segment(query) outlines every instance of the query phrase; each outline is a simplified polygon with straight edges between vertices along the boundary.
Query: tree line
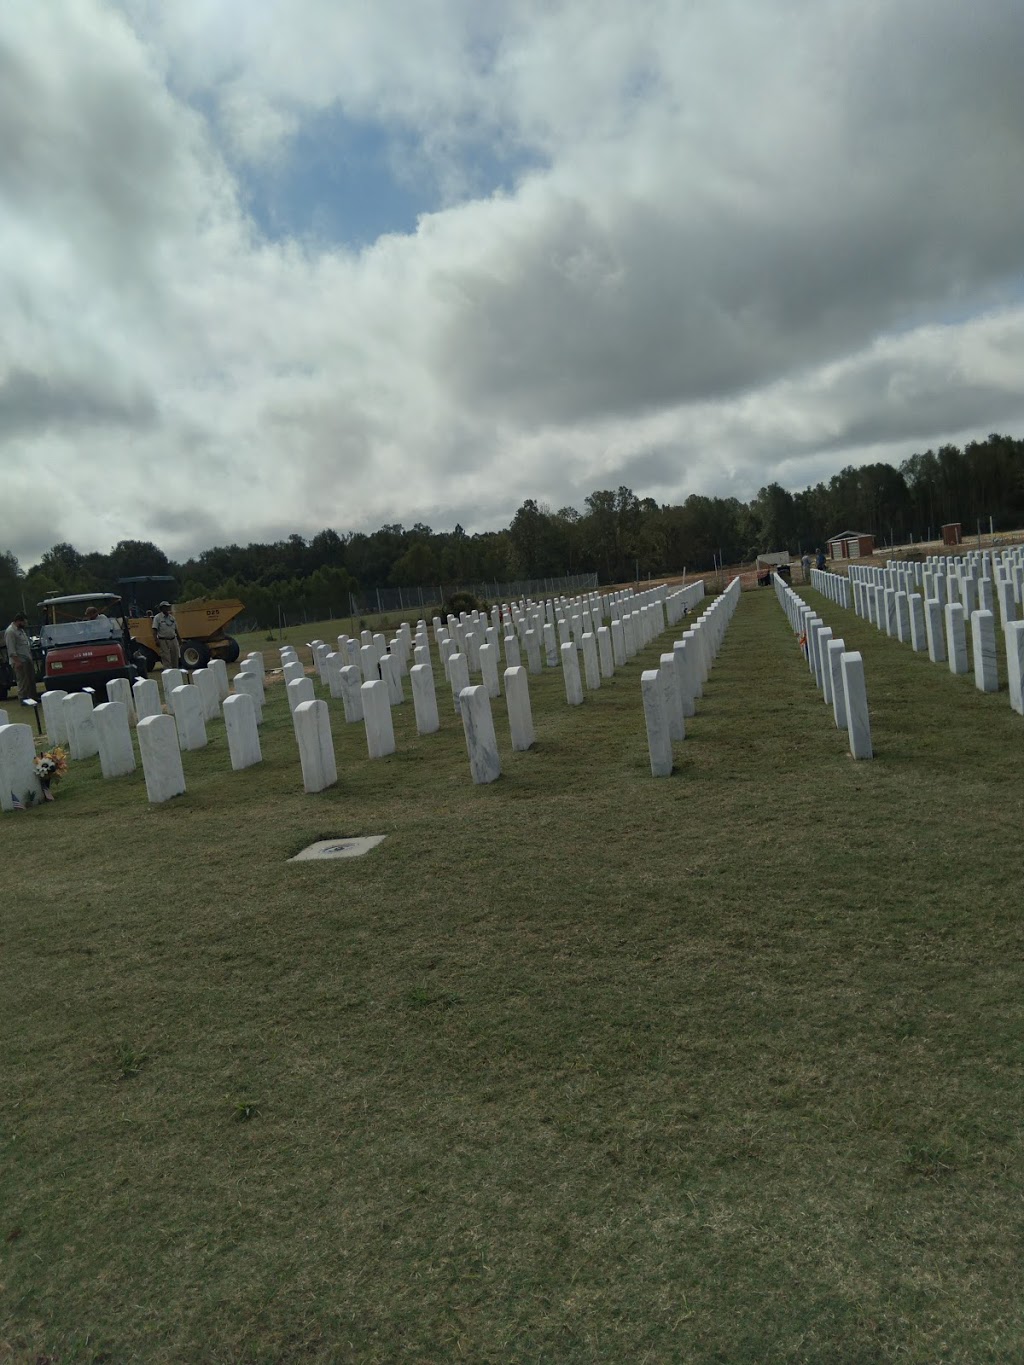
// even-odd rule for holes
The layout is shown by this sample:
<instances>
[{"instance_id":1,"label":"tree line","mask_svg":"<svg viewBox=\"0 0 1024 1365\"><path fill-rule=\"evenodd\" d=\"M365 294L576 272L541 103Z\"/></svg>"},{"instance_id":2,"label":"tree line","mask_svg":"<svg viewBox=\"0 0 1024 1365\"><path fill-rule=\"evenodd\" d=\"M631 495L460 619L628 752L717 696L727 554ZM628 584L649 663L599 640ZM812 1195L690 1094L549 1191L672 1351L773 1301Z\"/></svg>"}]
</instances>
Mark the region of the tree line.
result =
<instances>
[{"instance_id":1,"label":"tree line","mask_svg":"<svg viewBox=\"0 0 1024 1365\"><path fill-rule=\"evenodd\" d=\"M915 454L897 467L884 463L848 466L826 481L794 493L772 482L748 502L694 494L675 506L640 497L627 487L592 492L581 507L554 510L531 498L522 503L505 529L468 535L461 526L440 533L425 525L388 524L371 533L342 534L327 528L308 539L296 534L281 542L216 546L180 563L149 541L121 540L109 553L81 552L65 541L54 546L25 572L11 551L0 551L0 613L6 621L23 600L30 611L46 594L114 590L118 578L154 574L171 574L179 585L176 597L237 597L246 603L247 616L265 626L276 622L279 610L348 613L348 595L385 587L422 588L432 594L472 582L504 582L596 572L601 582L619 582L753 560L759 552L785 549L795 554L824 545L828 536L846 529L873 534L879 545L938 537L941 524L959 520L968 536L979 526L1006 529L1024 526L1024 440L993 434L984 441Z\"/></svg>"}]
</instances>

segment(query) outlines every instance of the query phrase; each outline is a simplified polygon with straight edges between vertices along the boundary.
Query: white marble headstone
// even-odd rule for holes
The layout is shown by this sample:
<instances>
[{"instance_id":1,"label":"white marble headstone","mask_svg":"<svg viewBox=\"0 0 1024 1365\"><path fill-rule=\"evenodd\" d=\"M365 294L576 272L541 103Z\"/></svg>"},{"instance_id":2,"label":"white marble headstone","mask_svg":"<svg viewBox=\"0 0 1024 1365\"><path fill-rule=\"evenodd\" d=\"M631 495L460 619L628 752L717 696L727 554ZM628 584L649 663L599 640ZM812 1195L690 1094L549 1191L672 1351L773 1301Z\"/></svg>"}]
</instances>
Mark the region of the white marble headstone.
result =
<instances>
[{"instance_id":1,"label":"white marble headstone","mask_svg":"<svg viewBox=\"0 0 1024 1365\"><path fill-rule=\"evenodd\" d=\"M312 679L304 675L295 677L286 684L286 693L290 712L293 716L298 704L315 699L315 692Z\"/></svg>"},{"instance_id":2,"label":"white marble headstone","mask_svg":"<svg viewBox=\"0 0 1024 1365\"><path fill-rule=\"evenodd\" d=\"M207 743L202 701L199 691L194 685L182 685L172 691L172 703L180 750L191 751L205 747Z\"/></svg>"},{"instance_id":3,"label":"white marble headstone","mask_svg":"<svg viewBox=\"0 0 1024 1365\"><path fill-rule=\"evenodd\" d=\"M535 739L527 672L522 666L514 666L504 670L505 692L512 747L513 751L525 751L533 746Z\"/></svg>"},{"instance_id":4,"label":"white marble headstone","mask_svg":"<svg viewBox=\"0 0 1024 1365\"><path fill-rule=\"evenodd\" d=\"M235 695L248 695L253 702L255 719L257 726L262 724L264 700L263 685L257 673L251 673L246 670L235 675L232 684Z\"/></svg>"},{"instance_id":5,"label":"white marble headstone","mask_svg":"<svg viewBox=\"0 0 1024 1365\"><path fill-rule=\"evenodd\" d=\"M964 606L958 602L949 602L945 608L946 639L949 667L953 674L963 674L968 672L969 668L967 649Z\"/></svg>"},{"instance_id":6,"label":"white marble headstone","mask_svg":"<svg viewBox=\"0 0 1024 1365\"><path fill-rule=\"evenodd\" d=\"M382 656L379 661L381 680L385 683L388 694L389 705L394 706L404 704L404 695L402 687L399 660L396 654L389 653Z\"/></svg>"},{"instance_id":7,"label":"white marble headstone","mask_svg":"<svg viewBox=\"0 0 1024 1365\"><path fill-rule=\"evenodd\" d=\"M185 792L185 782L174 717L162 713L139 718L137 733L148 798L151 803L161 803Z\"/></svg>"},{"instance_id":8,"label":"white marble headstone","mask_svg":"<svg viewBox=\"0 0 1024 1365\"><path fill-rule=\"evenodd\" d=\"M461 715L461 692L470 686L468 663L464 653L455 653L449 657L449 677L456 714Z\"/></svg>"},{"instance_id":9,"label":"white marble headstone","mask_svg":"<svg viewBox=\"0 0 1024 1365\"><path fill-rule=\"evenodd\" d=\"M984 692L997 692L999 687L995 632L995 620L993 612L987 609L979 609L971 614L972 641L975 682L977 689Z\"/></svg>"},{"instance_id":10,"label":"white marble headstone","mask_svg":"<svg viewBox=\"0 0 1024 1365\"><path fill-rule=\"evenodd\" d=\"M856 651L842 653L840 657L843 678L844 696L850 752L854 759L870 759L873 755L863 662L861 654Z\"/></svg>"},{"instance_id":11,"label":"white marble headstone","mask_svg":"<svg viewBox=\"0 0 1024 1365\"><path fill-rule=\"evenodd\" d=\"M362 706L368 753L370 759L388 756L395 752L394 730L386 683L381 680L365 682L361 688Z\"/></svg>"},{"instance_id":12,"label":"white marble headstone","mask_svg":"<svg viewBox=\"0 0 1024 1365\"><path fill-rule=\"evenodd\" d=\"M93 718L93 704L91 695L81 692L69 693L62 703L62 707L68 733L70 758L81 759L94 756L98 753L98 741L96 736Z\"/></svg>"},{"instance_id":13,"label":"white marble headstone","mask_svg":"<svg viewBox=\"0 0 1024 1365\"><path fill-rule=\"evenodd\" d=\"M253 697L244 691L236 691L235 695L229 695L223 703L223 714L232 770L239 771L261 762L262 758L257 722L257 711Z\"/></svg>"},{"instance_id":14,"label":"white marble headstone","mask_svg":"<svg viewBox=\"0 0 1024 1365\"><path fill-rule=\"evenodd\" d=\"M136 765L127 708L123 702L111 701L94 707L93 720L96 733L102 774L104 778L114 778L135 772Z\"/></svg>"},{"instance_id":15,"label":"white marble headstone","mask_svg":"<svg viewBox=\"0 0 1024 1365\"><path fill-rule=\"evenodd\" d=\"M186 680L184 672L180 669L163 669L160 678L164 696L164 701L168 708L172 707L171 695L174 689L185 684ZM142 718L143 714L157 714L148 710L144 713L138 711L138 717Z\"/></svg>"},{"instance_id":16,"label":"white marble headstone","mask_svg":"<svg viewBox=\"0 0 1024 1365\"><path fill-rule=\"evenodd\" d=\"M489 642L480 646L478 653L482 682L487 691L489 698L497 698L500 694L498 647L496 643Z\"/></svg>"},{"instance_id":17,"label":"white marble headstone","mask_svg":"<svg viewBox=\"0 0 1024 1365\"><path fill-rule=\"evenodd\" d=\"M662 714L668 726L670 739L677 742L685 739L685 723L680 684L676 677L675 656L674 652L661 653L658 673L662 688Z\"/></svg>"},{"instance_id":18,"label":"white marble headstone","mask_svg":"<svg viewBox=\"0 0 1024 1365\"><path fill-rule=\"evenodd\" d=\"M159 686L154 679L137 679L133 685L132 692L137 722L147 717L162 714ZM171 693L166 696L168 707L172 708Z\"/></svg>"},{"instance_id":19,"label":"white marble headstone","mask_svg":"<svg viewBox=\"0 0 1024 1365\"><path fill-rule=\"evenodd\" d=\"M584 699L579 663L579 657L574 643L568 642L560 647L564 685L567 704L575 706L582 704Z\"/></svg>"},{"instance_id":20,"label":"white marble headstone","mask_svg":"<svg viewBox=\"0 0 1024 1365\"><path fill-rule=\"evenodd\" d=\"M1010 707L1024 716L1024 621L1011 621L1004 628L1006 649Z\"/></svg>"},{"instance_id":21,"label":"white marble headstone","mask_svg":"<svg viewBox=\"0 0 1024 1365\"><path fill-rule=\"evenodd\" d=\"M410 678L417 732L421 735L433 734L439 730L438 710L432 670L428 664L415 664L410 671Z\"/></svg>"},{"instance_id":22,"label":"white marble headstone","mask_svg":"<svg viewBox=\"0 0 1024 1365\"><path fill-rule=\"evenodd\" d=\"M119 702L125 706L129 724L134 725L136 721L136 717L132 691L132 685L127 678L113 678L106 683L106 690L107 700L111 702Z\"/></svg>"},{"instance_id":23,"label":"white marble headstone","mask_svg":"<svg viewBox=\"0 0 1024 1365\"><path fill-rule=\"evenodd\" d=\"M68 745L68 734L65 716L61 705L68 692L58 689L44 691L41 698L44 725L49 743L53 745ZM7 724L6 713L0 711L0 723Z\"/></svg>"},{"instance_id":24,"label":"white marble headstone","mask_svg":"<svg viewBox=\"0 0 1024 1365\"><path fill-rule=\"evenodd\" d=\"M194 670L191 676L193 685L197 690L201 701L204 723L220 718L220 705L221 701L218 681L216 676L208 667Z\"/></svg>"},{"instance_id":25,"label":"white marble headstone","mask_svg":"<svg viewBox=\"0 0 1024 1365\"><path fill-rule=\"evenodd\" d=\"M27 808L43 799L42 788L34 769L35 745L31 726L23 724L1 724L0 729L0 811L13 811L20 805Z\"/></svg>"},{"instance_id":26,"label":"white marble headstone","mask_svg":"<svg viewBox=\"0 0 1024 1365\"><path fill-rule=\"evenodd\" d=\"M472 778L476 784L489 784L501 776L501 767L487 687L481 686L469 686L463 690L460 697L462 718Z\"/></svg>"},{"instance_id":27,"label":"white marble headstone","mask_svg":"<svg viewBox=\"0 0 1024 1365\"><path fill-rule=\"evenodd\" d=\"M222 703L230 694L230 689L226 661L221 658L211 658L207 666L208 671L213 675L216 680L218 691L218 702Z\"/></svg>"},{"instance_id":28,"label":"white marble headstone","mask_svg":"<svg viewBox=\"0 0 1024 1365\"><path fill-rule=\"evenodd\" d=\"M361 671L357 666L350 664L341 668L339 674L345 721L349 723L361 722L363 718L363 711L361 689Z\"/></svg>"},{"instance_id":29,"label":"white marble headstone","mask_svg":"<svg viewBox=\"0 0 1024 1365\"><path fill-rule=\"evenodd\" d=\"M597 633L597 639L601 676L605 679L611 678L614 673L614 664L611 633L607 626L599 626Z\"/></svg>"},{"instance_id":30,"label":"white marble headstone","mask_svg":"<svg viewBox=\"0 0 1024 1365\"><path fill-rule=\"evenodd\" d=\"M668 720L664 713L663 686L658 670L647 670L641 673L641 692L647 736L651 774L656 777L670 776L673 768L671 739Z\"/></svg>"},{"instance_id":31,"label":"white marble headstone","mask_svg":"<svg viewBox=\"0 0 1024 1365\"><path fill-rule=\"evenodd\" d=\"M304 791L311 794L319 792L337 783L337 771L327 703L321 700L315 699L300 702L293 713L294 730L298 744Z\"/></svg>"},{"instance_id":32,"label":"white marble headstone","mask_svg":"<svg viewBox=\"0 0 1024 1365\"><path fill-rule=\"evenodd\" d=\"M601 685L601 674L596 637L592 631L584 631L582 638L582 649L587 690L598 690Z\"/></svg>"}]
</instances>

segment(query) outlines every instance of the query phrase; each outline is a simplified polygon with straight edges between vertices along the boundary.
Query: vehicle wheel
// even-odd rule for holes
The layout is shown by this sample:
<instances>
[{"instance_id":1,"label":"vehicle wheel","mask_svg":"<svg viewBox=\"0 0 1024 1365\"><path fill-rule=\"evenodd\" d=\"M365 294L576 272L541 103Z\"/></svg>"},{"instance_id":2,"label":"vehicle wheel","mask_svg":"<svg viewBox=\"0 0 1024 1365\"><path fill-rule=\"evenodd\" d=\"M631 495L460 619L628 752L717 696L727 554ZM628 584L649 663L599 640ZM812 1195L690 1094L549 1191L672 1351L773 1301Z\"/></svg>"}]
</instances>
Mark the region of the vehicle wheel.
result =
<instances>
[{"instance_id":1,"label":"vehicle wheel","mask_svg":"<svg viewBox=\"0 0 1024 1365\"><path fill-rule=\"evenodd\" d=\"M135 643L132 650L132 661L139 671L140 675L144 678L149 674L159 661L159 657L145 646Z\"/></svg>"},{"instance_id":2,"label":"vehicle wheel","mask_svg":"<svg viewBox=\"0 0 1024 1365\"><path fill-rule=\"evenodd\" d=\"M232 637L226 635L227 644L227 648L221 655L225 662L230 664L236 662L240 655L240 647L237 641Z\"/></svg>"},{"instance_id":3,"label":"vehicle wheel","mask_svg":"<svg viewBox=\"0 0 1024 1365\"><path fill-rule=\"evenodd\" d=\"M205 667L209 661L211 656L209 648L202 641L190 639L184 641L181 650L181 663L190 671Z\"/></svg>"}]
</instances>

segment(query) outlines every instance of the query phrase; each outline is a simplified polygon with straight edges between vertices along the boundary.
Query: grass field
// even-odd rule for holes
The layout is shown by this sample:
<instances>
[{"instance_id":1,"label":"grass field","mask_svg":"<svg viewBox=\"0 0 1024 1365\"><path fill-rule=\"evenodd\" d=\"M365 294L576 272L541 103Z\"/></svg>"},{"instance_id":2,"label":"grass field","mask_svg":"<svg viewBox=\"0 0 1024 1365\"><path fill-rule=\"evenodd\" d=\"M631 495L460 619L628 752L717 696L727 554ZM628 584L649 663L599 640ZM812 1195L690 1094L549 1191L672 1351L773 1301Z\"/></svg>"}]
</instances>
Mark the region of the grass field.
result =
<instances>
[{"instance_id":1,"label":"grass field","mask_svg":"<svg viewBox=\"0 0 1024 1365\"><path fill-rule=\"evenodd\" d=\"M512 755L498 702L503 779L477 789L442 678L442 734L417 738L410 700L395 712L398 753L369 763L363 733L331 705L340 783L320 796L304 796L283 689L269 687L261 767L233 775L219 722L205 751L184 755L188 794L149 808L141 775L102 783L95 760L76 764L53 806L0 818L6 889L0 981L0 1357L21 1361L980 1361L1024 1358L1022 1122L1024 722L1007 707L803 587L800 592L865 660L876 760L853 765L771 592L744 593L670 780L650 779L638 682L659 643L578 708L567 709L558 672L531 679L537 748ZM389 837L360 861L292 864L285 860L312 839L364 833Z\"/></svg>"}]
</instances>

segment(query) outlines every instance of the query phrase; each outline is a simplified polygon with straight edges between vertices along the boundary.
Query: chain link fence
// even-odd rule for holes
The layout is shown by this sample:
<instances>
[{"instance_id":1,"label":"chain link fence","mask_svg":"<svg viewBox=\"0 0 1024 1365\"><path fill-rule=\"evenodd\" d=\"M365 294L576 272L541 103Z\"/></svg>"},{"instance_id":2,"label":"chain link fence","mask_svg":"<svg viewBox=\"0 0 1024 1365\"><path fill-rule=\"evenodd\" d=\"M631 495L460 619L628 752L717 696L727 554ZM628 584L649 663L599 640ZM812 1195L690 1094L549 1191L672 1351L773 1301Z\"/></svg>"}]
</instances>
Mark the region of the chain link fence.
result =
<instances>
[{"instance_id":1,"label":"chain link fence","mask_svg":"<svg viewBox=\"0 0 1024 1365\"><path fill-rule=\"evenodd\" d=\"M439 607L456 593L466 593L491 603L526 597L547 597L555 595L575 595L596 588L598 580L596 572L565 577L523 580L511 582L483 581L420 587L376 588L350 594L352 614L363 615Z\"/></svg>"},{"instance_id":2,"label":"chain link fence","mask_svg":"<svg viewBox=\"0 0 1024 1365\"><path fill-rule=\"evenodd\" d=\"M596 572L563 577L522 580L512 582L482 581L445 585L441 584L417 587L373 588L347 594L347 600L319 603L299 603L283 601L277 604L275 622L257 622L255 618L242 618L233 629L240 633L270 626L285 627L325 620L357 619L394 613L416 612L424 616L440 613L443 604L456 593L468 593L479 600L491 603L529 597L574 596L598 588L598 576Z\"/></svg>"}]
</instances>

